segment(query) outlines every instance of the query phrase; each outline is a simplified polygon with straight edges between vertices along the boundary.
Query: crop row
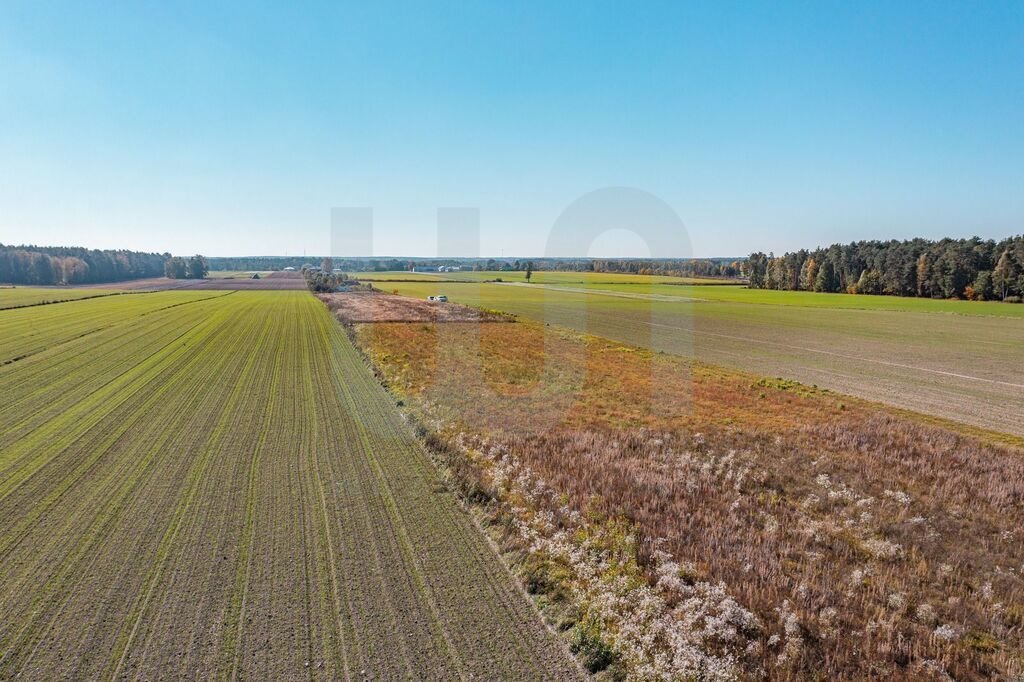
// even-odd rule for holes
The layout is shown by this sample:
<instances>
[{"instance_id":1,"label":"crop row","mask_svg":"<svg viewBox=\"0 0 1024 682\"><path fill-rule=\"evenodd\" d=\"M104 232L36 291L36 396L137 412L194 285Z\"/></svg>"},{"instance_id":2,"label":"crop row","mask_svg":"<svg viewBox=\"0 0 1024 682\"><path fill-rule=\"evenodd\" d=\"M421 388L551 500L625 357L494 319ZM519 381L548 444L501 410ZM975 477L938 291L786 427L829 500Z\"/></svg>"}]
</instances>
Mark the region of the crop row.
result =
<instances>
[{"instance_id":1,"label":"crop row","mask_svg":"<svg viewBox=\"0 0 1024 682\"><path fill-rule=\"evenodd\" d=\"M279 678L442 677L499 674L505 678L575 677L578 671L450 494L376 382L327 311L306 292L243 292L231 295L164 292L0 312L0 352L18 359L0 366L0 519L0 678L245 677Z\"/></svg>"}]
</instances>

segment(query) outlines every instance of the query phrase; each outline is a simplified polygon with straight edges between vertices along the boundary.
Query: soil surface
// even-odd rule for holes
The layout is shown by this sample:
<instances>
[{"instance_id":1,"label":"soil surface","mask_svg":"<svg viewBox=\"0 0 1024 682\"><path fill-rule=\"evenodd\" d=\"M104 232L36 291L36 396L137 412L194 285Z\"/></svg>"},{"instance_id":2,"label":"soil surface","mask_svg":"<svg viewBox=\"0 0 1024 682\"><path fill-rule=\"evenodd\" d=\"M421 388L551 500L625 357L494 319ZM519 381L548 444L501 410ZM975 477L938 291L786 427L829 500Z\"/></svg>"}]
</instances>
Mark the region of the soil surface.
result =
<instances>
[{"instance_id":1,"label":"soil surface","mask_svg":"<svg viewBox=\"0 0 1024 682\"><path fill-rule=\"evenodd\" d=\"M303 275L298 272L272 272L255 279L245 276L211 278L200 280L153 278L95 285L96 288L127 291L201 290L251 290L258 291L281 290L303 290L307 288ZM91 288L91 284L80 288Z\"/></svg>"},{"instance_id":2,"label":"soil surface","mask_svg":"<svg viewBox=\"0 0 1024 682\"><path fill-rule=\"evenodd\" d=\"M318 296L339 319L346 323L397 322L509 322L515 320L511 316L449 302L444 303L376 292L361 292L322 294Z\"/></svg>"}]
</instances>

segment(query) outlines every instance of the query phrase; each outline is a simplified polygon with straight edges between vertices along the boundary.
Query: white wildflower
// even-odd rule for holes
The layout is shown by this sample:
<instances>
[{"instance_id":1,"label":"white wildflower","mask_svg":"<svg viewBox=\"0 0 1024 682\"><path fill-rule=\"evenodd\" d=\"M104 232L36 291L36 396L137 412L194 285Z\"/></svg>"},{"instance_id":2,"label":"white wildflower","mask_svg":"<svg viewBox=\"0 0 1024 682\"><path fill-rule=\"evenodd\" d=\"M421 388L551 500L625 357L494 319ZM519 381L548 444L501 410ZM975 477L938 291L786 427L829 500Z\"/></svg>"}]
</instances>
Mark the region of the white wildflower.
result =
<instances>
[{"instance_id":1,"label":"white wildflower","mask_svg":"<svg viewBox=\"0 0 1024 682\"><path fill-rule=\"evenodd\" d=\"M886 560L898 558L903 555L903 549L901 545L884 539L876 538L870 538L863 542L863 548L873 557L877 559L886 559Z\"/></svg>"},{"instance_id":2,"label":"white wildflower","mask_svg":"<svg viewBox=\"0 0 1024 682\"><path fill-rule=\"evenodd\" d=\"M883 496L896 502L904 506L911 504L911 496L905 492L896 490L888 490L888 489L883 492Z\"/></svg>"},{"instance_id":3,"label":"white wildflower","mask_svg":"<svg viewBox=\"0 0 1024 682\"><path fill-rule=\"evenodd\" d=\"M831 637L836 635L838 631L835 621L839 611L833 607L826 607L819 612L818 619L822 634L827 637Z\"/></svg>"},{"instance_id":4,"label":"white wildflower","mask_svg":"<svg viewBox=\"0 0 1024 682\"><path fill-rule=\"evenodd\" d=\"M933 625L937 619L937 615L934 608L929 603L921 603L915 611L915 618L921 623L925 625Z\"/></svg>"}]
</instances>

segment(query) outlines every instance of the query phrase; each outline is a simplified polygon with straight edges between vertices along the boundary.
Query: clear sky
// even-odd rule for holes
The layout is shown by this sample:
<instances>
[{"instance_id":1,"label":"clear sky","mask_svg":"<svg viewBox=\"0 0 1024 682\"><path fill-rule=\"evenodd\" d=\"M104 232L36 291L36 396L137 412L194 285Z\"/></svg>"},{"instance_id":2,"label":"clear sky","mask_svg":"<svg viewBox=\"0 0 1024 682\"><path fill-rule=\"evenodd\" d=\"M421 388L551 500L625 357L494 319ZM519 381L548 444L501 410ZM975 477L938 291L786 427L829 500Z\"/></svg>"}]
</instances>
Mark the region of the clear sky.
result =
<instances>
[{"instance_id":1,"label":"clear sky","mask_svg":"<svg viewBox=\"0 0 1024 682\"><path fill-rule=\"evenodd\" d=\"M0 242L79 245L215 255L324 253L330 249L330 207L373 206L376 254L435 255L437 207L480 207L483 255L542 255L550 226L568 204L591 189L620 185L641 188L668 202L686 224L695 256L736 255L867 238L965 236L999 237L1024 231L1024 3L862 2L752 3L502 2L102 3L0 2ZM613 232L579 255L649 255L637 237Z\"/></svg>"}]
</instances>

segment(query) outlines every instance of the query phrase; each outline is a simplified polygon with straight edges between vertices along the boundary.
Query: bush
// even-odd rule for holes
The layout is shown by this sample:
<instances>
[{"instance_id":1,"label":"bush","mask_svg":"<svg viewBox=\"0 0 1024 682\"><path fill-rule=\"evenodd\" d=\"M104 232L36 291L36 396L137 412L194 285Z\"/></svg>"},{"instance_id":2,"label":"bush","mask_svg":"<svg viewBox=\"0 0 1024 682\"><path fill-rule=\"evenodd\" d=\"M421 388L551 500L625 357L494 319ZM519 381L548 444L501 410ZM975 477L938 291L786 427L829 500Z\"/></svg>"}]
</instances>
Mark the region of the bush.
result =
<instances>
[{"instance_id":1,"label":"bush","mask_svg":"<svg viewBox=\"0 0 1024 682\"><path fill-rule=\"evenodd\" d=\"M564 585L569 581L570 577L568 571L554 562L544 558L539 555L533 554L527 556L520 570L521 577L527 592L533 595L545 595L551 602L564 603L569 602L570 596Z\"/></svg>"},{"instance_id":2,"label":"bush","mask_svg":"<svg viewBox=\"0 0 1024 682\"><path fill-rule=\"evenodd\" d=\"M1007 296L1004 300L1004 302L1009 303L1016 303L1018 304L1022 302L1022 296L1013 295L1011 296Z\"/></svg>"},{"instance_id":3,"label":"bush","mask_svg":"<svg viewBox=\"0 0 1024 682\"><path fill-rule=\"evenodd\" d=\"M587 621L582 623L578 623L573 629L570 645L571 651L578 656L586 669L591 673L598 673L606 669L615 662L616 656L610 647L601 637L601 629L599 624L593 621Z\"/></svg>"}]
</instances>

